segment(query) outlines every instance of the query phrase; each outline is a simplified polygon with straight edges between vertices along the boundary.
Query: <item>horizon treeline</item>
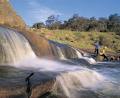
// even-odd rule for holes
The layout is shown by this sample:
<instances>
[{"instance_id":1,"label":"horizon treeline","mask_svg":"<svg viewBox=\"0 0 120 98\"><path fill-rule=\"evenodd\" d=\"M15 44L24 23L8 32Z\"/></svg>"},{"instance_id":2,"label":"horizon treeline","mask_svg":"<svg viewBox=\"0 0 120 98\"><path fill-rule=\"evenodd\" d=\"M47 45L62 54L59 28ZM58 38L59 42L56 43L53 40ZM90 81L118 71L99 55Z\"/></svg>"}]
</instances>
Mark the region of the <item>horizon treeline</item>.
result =
<instances>
[{"instance_id":1,"label":"horizon treeline","mask_svg":"<svg viewBox=\"0 0 120 98\"><path fill-rule=\"evenodd\" d=\"M77 15L79 14L74 14L72 17L67 20L66 20L63 22L59 20L59 16L57 15L53 15L49 16L45 23L41 22L40 22L33 24L33 26L32 27L37 29L46 28L53 30L58 29L65 29L75 31L85 31L89 32L87 31L91 32L89 31L104 32L115 32L115 33L120 35L120 15L116 14L112 14L108 16L110 17L102 17L98 18L98 19L94 17L88 18Z\"/></svg>"}]
</instances>

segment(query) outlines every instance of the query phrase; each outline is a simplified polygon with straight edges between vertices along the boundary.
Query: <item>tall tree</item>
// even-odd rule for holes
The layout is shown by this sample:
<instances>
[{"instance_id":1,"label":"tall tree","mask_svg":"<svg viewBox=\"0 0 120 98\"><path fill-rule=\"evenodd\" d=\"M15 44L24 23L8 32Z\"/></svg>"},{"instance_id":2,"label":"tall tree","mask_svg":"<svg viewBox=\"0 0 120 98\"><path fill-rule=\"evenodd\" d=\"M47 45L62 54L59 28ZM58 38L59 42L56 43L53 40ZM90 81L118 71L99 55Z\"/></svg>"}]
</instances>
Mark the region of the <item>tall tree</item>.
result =
<instances>
[{"instance_id":1,"label":"tall tree","mask_svg":"<svg viewBox=\"0 0 120 98\"><path fill-rule=\"evenodd\" d=\"M59 29L61 25L61 21L59 19L59 15L54 16L56 15L51 15L51 17L50 15L46 21L46 26L50 29Z\"/></svg>"}]
</instances>

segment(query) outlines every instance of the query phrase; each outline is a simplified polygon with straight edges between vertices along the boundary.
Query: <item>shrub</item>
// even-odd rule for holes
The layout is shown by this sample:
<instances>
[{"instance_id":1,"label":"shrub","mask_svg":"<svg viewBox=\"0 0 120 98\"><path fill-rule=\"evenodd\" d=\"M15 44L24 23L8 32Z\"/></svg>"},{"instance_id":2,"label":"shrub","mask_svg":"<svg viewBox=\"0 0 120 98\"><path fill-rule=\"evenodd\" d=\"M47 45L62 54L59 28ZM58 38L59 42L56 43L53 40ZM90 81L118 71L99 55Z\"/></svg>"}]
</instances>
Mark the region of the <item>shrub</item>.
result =
<instances>
[{"instance_id":1,"label":"shrub","mask_svg":"<svg viewBox=\"0 0 120 98\"><path fill-rule=\"evenodd\" d=\"M106 46L110 48L112 44L112 39L111 39L105 36L101 35L99 37L100 45Z\"/></svg>"}]
</instances>

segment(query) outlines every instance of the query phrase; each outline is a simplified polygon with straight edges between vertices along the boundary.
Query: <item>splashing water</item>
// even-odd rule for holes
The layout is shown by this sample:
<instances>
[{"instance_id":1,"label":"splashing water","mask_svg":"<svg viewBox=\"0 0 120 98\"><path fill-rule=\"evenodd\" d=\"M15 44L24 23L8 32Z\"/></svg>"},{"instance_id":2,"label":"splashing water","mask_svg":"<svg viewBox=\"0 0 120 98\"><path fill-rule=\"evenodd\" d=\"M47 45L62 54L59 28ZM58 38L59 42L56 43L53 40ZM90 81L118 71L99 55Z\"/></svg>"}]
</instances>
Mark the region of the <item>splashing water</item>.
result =
<instances>
[{"instance_id":1,"label":"splashing water","mask_svg":"<svg viewBox=\"0 0 120 98\"><path fill-rule=\"evenodd\" d=\"M96 62L93 58L87 57L82 56L80 52L76 49L73 50L75 50L77 55L79 59L84 59L85 60L90 64L96 64Z\"/></svg>"},{"instance_id":2,"label":"splashing water","mask_svg":"<svg viewBox=\"0 0 120 98\"><path fill-rule=\"evenodd\" d=\"M82 58L83 57L81 53L75 49L76 53L78 57L78 58Z\"/></svg>"},{"instance_id":3,"label":"splashing water","mask_svg":"<svg viewBox=\"0 0 120 98\"><path fill-rule=\"evenodd\" d=\"M100 74L97 72L93 70L91 70L87 68L82 66L70 65L61 63L49 60L36 58L31 59L20 62L19 64L14 65L14 67L26 69L35 69L37 71L44 72L48 72L55 73L56 80L52 90L53 93L57 95L62 95L67 96L64 98L81 98L79 96L80 91L86 90L95 91L101 87L98 87L102 85L98 85L105 81L105 77Z\"/></svg>"},{"instance_id":4,"label":"splashing water","mask_svg":"<svg viewBox=\"0 0 120 98\"><path fill-rule=\"evenodd\" d=\"M54 92L59 95L61 93L68 98L79 98L77 94L78 91L80 93L81 90L89 89L93 89L95 90L104 79L104 77L96 72L91 70L85 69L80 71L77 71L69 72L62 74L56 78L56 82L53 89Z\"/></svg>"},{"instance_id":5,"label":"splashing water","mask_svg":"<svg viewBox=\"0 0 120 98\"><path fill-rule=\"evenodd\" d=\"M3 64L13 64L17 62L18 61L22 61L22 60L27 58L30 57L35 57L35 55L31 48L31 45L30 47L29 43L25 38L25 37L20 34L19 33L12 30L6 28L0 27L0 52L1 50L0 55L0 63Z\"/></svg>"},{"instance_id":6,"label":"splashing water","mask_svg":"<svg viewBox=\"0 0 120 98\"><path fill-rule=\"evenodd\" d=\"M88 90L97 92L97 90L101 89L101 92L107 93L111 93L112 90L113 93L114 89L112 88L114 88L113 84L109 82L105 83L106 79L106 77L94 70L91 70L82 66L74 65L70 65L61 63L54 61L43 59L38 58L33 51L29 43L25 38L25 37L20 34L19 33L12 30L6 28L0 27L0 51L2 51L0 54L0 59L1 64L8 64L15 67L23 69L27 69L39 71L45 72L48 71L52 73L56 73L56 81L53 88L53 92L57 93L57 94L61 93L68 98L83 98L81 95L80 91ZM84 57L82 56L80 52L76 50L76 54L78 55L78 58L80 58L84 59L90 63L95 63L95 62L92 58ZM59 48L58 47L59 56L63 59L65 59L63 53L60 52L63 51ZM119 89L117 93L119 93L120 91ZM95 98L97 97L92 97ZM87 96L86 98L88 98ZM101 98L103 98L102 96ZM111 89L110 88L111 86Z\"/></svg>"},{"instance_id":7,"label":"splashing water","mask_svg":"<svg viewBox=\"0 0 120 98\"><path fill-rule=\"evenodd\" d=\"M60 47L57 46L57 50L59 55L59 58L63 60L67 60L66 59Z\"/></svg>"}]
</instances>

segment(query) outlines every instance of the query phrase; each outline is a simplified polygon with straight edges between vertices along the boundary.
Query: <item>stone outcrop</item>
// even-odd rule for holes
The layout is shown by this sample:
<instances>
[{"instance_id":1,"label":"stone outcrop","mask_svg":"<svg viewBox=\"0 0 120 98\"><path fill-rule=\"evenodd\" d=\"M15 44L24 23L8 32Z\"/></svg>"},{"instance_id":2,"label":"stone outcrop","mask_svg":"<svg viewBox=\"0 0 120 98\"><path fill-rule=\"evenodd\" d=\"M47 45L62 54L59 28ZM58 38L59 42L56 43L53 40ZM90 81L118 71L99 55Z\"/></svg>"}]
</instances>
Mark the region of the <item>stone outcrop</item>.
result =
<instances>
[{"instance_id":1,"label":"stone outcrop","mask_svg":"<svg viewBox=\"0 0 120 98\"><path fill-rule=\"evenodd\" d=\"M6 27L18 31L28 39L33 49L37 56L43 57L47 57L49 58L53 57L52 54L48 40L43 37L38 36L34 31L30 30L31 29L27 27L25 23L20 16L16 14L16 13L13 9L9 2L9 0L0 0L0 26L4 26L6 29Z\"/></svg>"},{"instance_id":2,"label":"stone outcrop","mask_svg":"<svg viewBox=\"0 0 120 98\"><path fill-rule=\"evenodd\" d=\"M13 9L8 1L9 0L0 0L0 24L7 25L12 26L10 27L15 27L24 28L26 25L20 16L16 14L16 13Z\"/></svg>"},{"instance_id":3,"label":"stone outcrop","mask_svg":"<svg viewBox=\"0 0 120 98\"><path fill-rule=\"evenodd\" d=\"M27 98L27 93L24 91L26 91L26 87L12 87L14 88L10 87L8 88L0 88L0 98ZM33 86L32 91L31 97L29 98L41 98L41 96L49 92L51 92L51 90L54 84L54 81L50 81L46 82L42 84L38 84L35 86Z\"/></svg>"},{"instance_id":4,"label":"stone outcrop","mask_svg":"<svg viewBox=\"0 0 120 98\"><path fill-rule=\"evenodd\" d=\"M8 66L4 66L0 65L0 76L1 74L0 79L0 98L27 98L27 94L26 90L28 85L27 84L26 77L27 77L32 73L28 70L23 70ZM38 98L38 97L43 95L47 93L47 92L51 92L51 90L55 82L55 78L47 75L49 74L47 73L37 72L30 78L29 82L30 82L31 93L31 97L29 98Z\"/></svg>"}]
</instances>

